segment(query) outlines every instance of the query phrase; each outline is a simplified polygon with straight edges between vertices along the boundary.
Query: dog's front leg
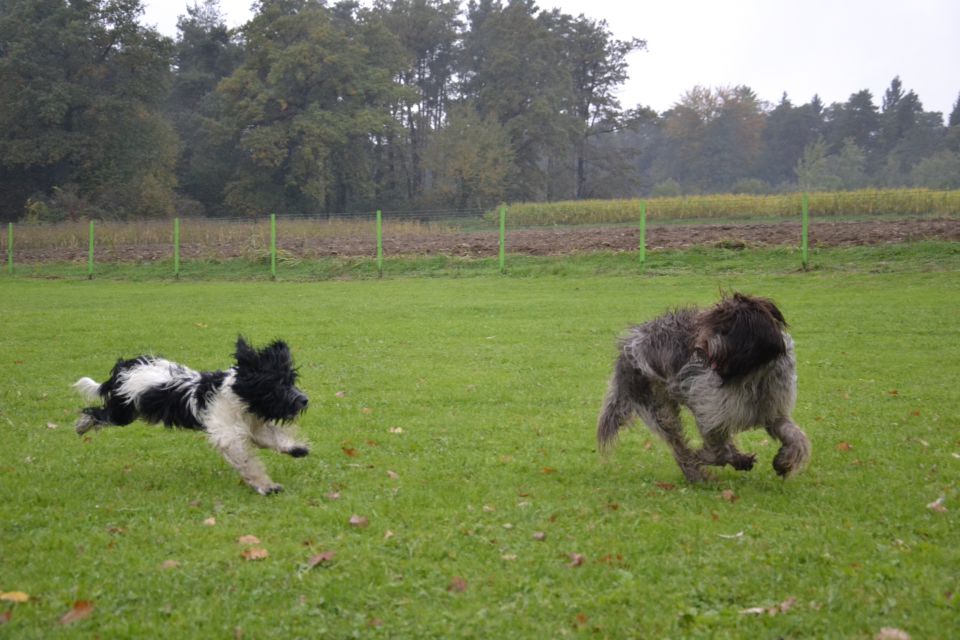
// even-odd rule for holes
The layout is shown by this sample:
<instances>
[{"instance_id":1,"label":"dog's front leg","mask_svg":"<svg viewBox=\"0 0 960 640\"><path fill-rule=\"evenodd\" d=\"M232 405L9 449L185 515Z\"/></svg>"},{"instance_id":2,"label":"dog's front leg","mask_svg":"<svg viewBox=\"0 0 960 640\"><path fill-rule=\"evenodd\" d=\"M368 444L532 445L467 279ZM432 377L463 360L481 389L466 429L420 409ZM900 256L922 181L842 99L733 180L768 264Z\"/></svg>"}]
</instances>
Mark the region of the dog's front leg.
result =
<instances>
[{"instance_id":1,"label":"dog's front leg","mask_svg":"<svg viewBox=\"0 0 960 640\"><path fill-rule=\"evenodd\" d=\"M232 437L217 437L211 436L211 441L229 463L238 470L245 482L256 491L262 495L268 495L282 491L283 487L270 479L261 460L251 451L247 445L246 439L238 436Z\"/></svg>"},{"instance_id":2,"label":"dog's front leg","mask_svg":"<svg viewBox=\"0 0 960 640\"><path fill-rule=\"evenodd\" d=\"M303 457L309 454L309 448L307 444L294 438L290 431L272 422L266 422L253 428L250 433L251 439L257 446L289 455L296 458Z\"/></svg>"},{"instance_id":3,"label":"dog's front leg","mask_svg":"<svg viewBox=\"0 0 960 640\"><path fill-rule=\"evenodd\" d=\"M774 469L780 476L787 478L801 471L808 463L811 453L811 445L806 435L793 421L790 417L784 417L766 426L767 432L782 443L781 447L773 462Z\"/></svg>"},{"instance_id":4,"label":"dog's front leg","mask_svg":"<svg viewBox=\"0 0 960 640\"><path fill-rule=\"evenodd\" d=\"M704 447L698 454L701 461L705 464L720 466L727 464L740 471L748 471L752 469L756 460L756 455L743 453L737 448L728 432L719 429L705 430L698 421L698 427L703 438Z\"/></svg>"}]
</instances>

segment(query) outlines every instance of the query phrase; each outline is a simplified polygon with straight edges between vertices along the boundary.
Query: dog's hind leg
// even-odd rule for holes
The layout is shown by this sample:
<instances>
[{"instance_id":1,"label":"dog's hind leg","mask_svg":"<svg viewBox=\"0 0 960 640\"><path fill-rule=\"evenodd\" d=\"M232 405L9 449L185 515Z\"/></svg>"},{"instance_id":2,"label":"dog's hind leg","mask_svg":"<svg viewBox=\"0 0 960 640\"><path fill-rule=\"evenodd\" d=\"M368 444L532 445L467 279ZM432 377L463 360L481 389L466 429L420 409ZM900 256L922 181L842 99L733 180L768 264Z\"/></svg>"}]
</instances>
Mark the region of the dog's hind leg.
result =
<instances>
[{"instance_id":1,"label":"dog's hind leg","mask_svg":"<svg viewBox=\"0 0 960 640\"><path fill-rule=\"evenodd\" d=\"M252 429L250 434L252 442L262 448L273 450L296 458L305 456L309 454L309 448L307 444L297 440L293 436L288 430L272 422L267 422Z\"/></svg>"},{"instance_id":2,"label":"dog's hind leg","mask_svg":"<svg viewBox=\"0 0 960 640\"><path fill-rule=\"evenodd\" d=\"M670 400L664 400L659 404L652 406L643 406L638 409L638 413L651 430L663 439L670 447L676 461L688 482L695 483L709 480L710 476L702 468L702 463L697 452L693 451L690 447L682 426L678 405Z\"/></svg>"},{"instance_id":3,"label":"dog's hind leg","mask_svg":"<svg viewBox=\"0 0 960 640\"><path fill-rule=\"evenodd\" d=\"M92 429L99 429L110 426L125 426L137 419L137 411L133 406L111 396L103 407L90 407L83 409L75 424L76 433L82 436Z\"/></svg>"},{"instance_id":4,"label":"dog's hind leg","mask_svg":"<svg viewBox=\"0 0 960 640\"><path fill-rule=\"evenodd\" d=\"M811 445L806 435L788 416L766 425L766 430L773 437L782 443L781 447L773 461L773 467L780 476L787 478L803 470L809 460L811 453Z\"/></svg>"}]
</instances>

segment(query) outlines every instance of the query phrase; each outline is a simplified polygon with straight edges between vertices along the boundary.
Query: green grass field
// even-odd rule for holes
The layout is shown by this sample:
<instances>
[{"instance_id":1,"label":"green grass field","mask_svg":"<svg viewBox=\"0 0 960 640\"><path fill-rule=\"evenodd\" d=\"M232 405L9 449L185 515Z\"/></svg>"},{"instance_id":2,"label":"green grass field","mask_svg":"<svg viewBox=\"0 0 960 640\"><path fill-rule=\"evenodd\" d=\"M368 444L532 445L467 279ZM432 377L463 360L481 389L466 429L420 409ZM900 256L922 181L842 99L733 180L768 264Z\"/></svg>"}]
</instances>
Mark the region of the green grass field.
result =
<instances>
[{"instance_id":1,"label":"green grass field","mask_svg":"<svg viewBox=\"0 0 960 640\"><path fill-rule=\"evenodd\" d=\"M703 252L654 255L644 275L618 256L515 261L507 278L479 268L446 264L423 270L388 262L388 278L269 282L162 280L133 268L110 279L0 277L0 515L0 637L303 638L549 637L872 638L887 626L920 638L950 637L960 617L960 254L952 244L816 253L817 271L799 273L795 254ZM666 448L642 427L628 431L606 463L595 453L594 426L619 331L672 306L713 301L722 287L772 296L784 310L797 344L800 390L795 416L813 441L814 459L805 474L783 483L769 467L776 447L760 432L742 438L743 449L758 453L758 466L749 474L723 469L711 485L687 486ZM312 406L300 423L313 452L301 461L264 452L263 461L286 492L268 499L254 494L199 435L136 424L78 438L71 427L82 402L69 387L82 374L102 380L118 356L152 351L200 368L225 368L238 332L258 343L280 336L292 344ZM242 557L253 546L269 554L258 561ZM350 526L354 514L367 519L368 527Z\"/></svg>"}]
</instances>

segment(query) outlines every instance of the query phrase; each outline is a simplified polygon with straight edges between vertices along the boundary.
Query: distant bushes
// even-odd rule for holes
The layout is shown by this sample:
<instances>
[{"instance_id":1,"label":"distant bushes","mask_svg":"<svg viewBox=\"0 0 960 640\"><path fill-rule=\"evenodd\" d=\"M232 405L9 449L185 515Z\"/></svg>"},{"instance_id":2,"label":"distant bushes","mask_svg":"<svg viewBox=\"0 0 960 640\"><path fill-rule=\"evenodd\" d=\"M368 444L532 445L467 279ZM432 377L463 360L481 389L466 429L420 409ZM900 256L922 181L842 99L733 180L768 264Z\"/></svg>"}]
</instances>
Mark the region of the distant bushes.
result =
<instances>
[{"instance_id":1,"label":"distant bushes","mask_svg":"<svg viewBox=\"0 0 960 640\"><path fill-rule=\"evenodd\" d=\"M903 190L869 190L834 192L813 192L809 194L810 215L817 216L925 215L934 216L960 216L960 190L941 191L933 190ZM802 193L770 195L722 195L655 197L646 200L648 219L726 219L800 216ZM633 222L639 218L640 199L623 200L589 200L542 203L517 203L509 206L507 221L512 226L596 224ZM489 212L488 216L493 217L497 212Z\"/></svg>"}]
</instances>

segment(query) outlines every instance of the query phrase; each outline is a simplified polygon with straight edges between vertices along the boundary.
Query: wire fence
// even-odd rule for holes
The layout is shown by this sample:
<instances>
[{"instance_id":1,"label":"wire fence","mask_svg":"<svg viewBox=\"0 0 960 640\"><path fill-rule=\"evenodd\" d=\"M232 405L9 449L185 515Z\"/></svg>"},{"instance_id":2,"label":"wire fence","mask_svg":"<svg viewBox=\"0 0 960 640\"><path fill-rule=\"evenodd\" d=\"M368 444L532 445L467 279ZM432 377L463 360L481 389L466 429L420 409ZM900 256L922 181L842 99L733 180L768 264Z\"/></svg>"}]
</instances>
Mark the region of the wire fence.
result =
<instances>
[{"instance_id":1,"label":"wire fence","mask_svg":"<svg viewBox=\"0 0 960 640\"><path fill-rule=\"evenodd\" d=\"M374 261L381 275L385 258L440 255L464 258L495 259L500 272L505 271L507 254L556 255L595 251L636 252L638 265L647 262L650 250L710 246L732 249L772 246L798 247L802 266L809 266L809 247L900 242L930 238L960 240L960 192L899 192L896 198L886 191L849 194L796 194L786 197L726 196L706 198L604 201L505 206L493 210L379 211L358 214L268 215L253 219L191 218L168 220L78 221L49 224L9 223L7 237L7 273L16 274L17 265L64 263L86 267L86 276L95 277L97 265L119 263L169 263L172 275L179 277L184 262L243 260L264 264L273 278L284 265L300 261L339 258Z\"/></svg>"}]
</instances>

